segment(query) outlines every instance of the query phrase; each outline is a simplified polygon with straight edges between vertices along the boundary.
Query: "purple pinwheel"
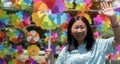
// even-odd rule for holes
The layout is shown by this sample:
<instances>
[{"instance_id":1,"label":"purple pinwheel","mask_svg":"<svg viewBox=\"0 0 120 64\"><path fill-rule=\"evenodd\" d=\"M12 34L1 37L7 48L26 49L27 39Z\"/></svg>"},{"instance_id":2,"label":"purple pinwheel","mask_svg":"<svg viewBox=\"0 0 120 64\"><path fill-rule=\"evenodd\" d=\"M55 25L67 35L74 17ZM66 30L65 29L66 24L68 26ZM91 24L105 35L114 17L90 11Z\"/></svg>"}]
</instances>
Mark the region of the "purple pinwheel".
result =
<instances>
[{"instance_id":1,"label":"purple pinwheel","mask_svg":"<svg viewBox=\"0 0 120 64\"><path fill-rule=\"evenodd\" d=\"M1 58L0 59L0 64L7 64L6 61Z\"/></svg>"},{"instance_id":2,"label":"purple pinwheel","mask_svg":"<svg viewBox=\"0 0 120 64\"><path fill-rule=\"evenodd\" d=\"M115 9L113 10L115 11L120 12L120 7Z\"/></svg>"},{"instance_id":3,"label":"purple pinwheel","mask_svg":"<svg viewBox=\"0 0 120 64\"><path fill-rule=\"evenodd\" d=\"M62 12L66 10L66 7L63 1L61 0L56 0L56 2L53 8L52 9L52 13L54 14Z\"/></svg>"},{"instance_id":4,"label":"purple pinwheel","mask_svg":"<svg viewBox=\"0 0 120 64\"><path fill-rule=\"evenodd\" d=\"M51 45L50 47L52 50L54 55L55 53L56 55L56 47L53 45ZM48 50L48 46L46 46L44 50L45 50L45 53L47 48Z\"/></svg>"}]
</instances>

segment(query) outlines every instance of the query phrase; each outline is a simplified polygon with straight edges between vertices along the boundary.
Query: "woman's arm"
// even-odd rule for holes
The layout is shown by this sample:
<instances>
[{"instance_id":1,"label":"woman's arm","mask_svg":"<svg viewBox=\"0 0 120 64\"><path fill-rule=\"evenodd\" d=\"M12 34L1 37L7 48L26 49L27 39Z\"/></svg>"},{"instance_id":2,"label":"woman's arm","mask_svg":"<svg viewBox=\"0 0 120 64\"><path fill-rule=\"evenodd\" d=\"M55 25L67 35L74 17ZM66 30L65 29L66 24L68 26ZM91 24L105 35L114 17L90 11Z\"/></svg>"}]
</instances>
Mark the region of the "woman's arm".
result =
<instances>
[{"instance_id":1,"label":"woman's arm","mask_svg":"<svg viewBox=\"0 0 120 64\"><path fill-rule=\"evenodd\" d=\"M108 17L110 19L112 28L113 28L114 36L114 43L115 41L114 45L117 46L119 43L120 45L120 24L114 13L114 11L112 7L112 4L107 2L103 2L101 3L102 13Z\"/></svg>"}]
</instances>

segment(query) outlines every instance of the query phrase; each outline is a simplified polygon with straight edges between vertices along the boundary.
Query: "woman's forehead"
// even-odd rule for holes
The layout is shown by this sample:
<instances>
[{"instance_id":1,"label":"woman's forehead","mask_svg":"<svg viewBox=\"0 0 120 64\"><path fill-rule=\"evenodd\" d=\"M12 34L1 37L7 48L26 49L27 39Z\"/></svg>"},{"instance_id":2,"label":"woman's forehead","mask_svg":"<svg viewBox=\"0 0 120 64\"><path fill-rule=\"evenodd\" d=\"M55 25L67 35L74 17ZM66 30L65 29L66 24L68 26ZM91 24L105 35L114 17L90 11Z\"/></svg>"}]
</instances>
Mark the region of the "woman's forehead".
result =
<instances>
[{"instance_id":1,"label":"woman's forehead","mask_svg":"<svg viewBox=\"0 0 120 64\"><path fill-rule=\"evenodd\" d=\"M84 25L82 24L86 25L85 24L82 20L78 20L72 24L77 25L82 25L80 24Z\"/></svg>"}]
</instances>

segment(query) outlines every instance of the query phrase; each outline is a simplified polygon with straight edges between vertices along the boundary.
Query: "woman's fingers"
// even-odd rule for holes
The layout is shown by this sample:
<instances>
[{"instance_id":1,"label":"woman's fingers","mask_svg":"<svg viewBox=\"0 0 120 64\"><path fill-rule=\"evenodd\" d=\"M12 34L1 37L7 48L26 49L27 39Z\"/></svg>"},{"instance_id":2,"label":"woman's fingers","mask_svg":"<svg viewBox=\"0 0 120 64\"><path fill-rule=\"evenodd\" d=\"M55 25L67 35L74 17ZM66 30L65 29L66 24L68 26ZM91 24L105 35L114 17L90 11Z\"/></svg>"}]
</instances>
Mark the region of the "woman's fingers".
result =
<instances>
[{"instance_id":1,"label":"woman's fingers","mask_svg":"<svg viewBox=\"0 0 120 64\"><path fill-rule=\"evenodd\" d=\"M45 55L45 59L46 61L51 57L52 53L52 49L46 49Z\"/></svg>"},{"instance_id":2,"label":"woman's fingers","mask_svg":"<svg viewBox=\"0 0 120 64\"><path fill-rule=\"evenodd\" d=\"M112 3L106 2L101 2L101 10L99 12L107 16L113 16L114 15L114 11L112 5Z\"/></svg>"},{"instance_id":3,"label":"woman's fingers","mask_svg":"<svg viewBox=\"0 0 120 64\"><path fill-rule=\"evenodd\" d=\"M111 8L112 8L112 4L107 2L101 2L101 4L100 4L102 9Z\"/></svg>"}]
</instances>

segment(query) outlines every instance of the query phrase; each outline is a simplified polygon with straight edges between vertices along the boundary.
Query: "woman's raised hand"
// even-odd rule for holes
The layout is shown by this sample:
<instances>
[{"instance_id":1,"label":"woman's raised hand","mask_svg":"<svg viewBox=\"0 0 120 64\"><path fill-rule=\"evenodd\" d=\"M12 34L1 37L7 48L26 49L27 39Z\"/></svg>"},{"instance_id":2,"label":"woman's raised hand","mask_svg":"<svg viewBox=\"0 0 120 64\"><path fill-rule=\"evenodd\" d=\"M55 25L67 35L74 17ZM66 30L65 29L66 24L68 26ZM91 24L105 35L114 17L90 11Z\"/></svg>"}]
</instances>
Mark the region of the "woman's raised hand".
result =
<instances>
[{"instance_id":1,"label":"woman's raised hand","mask_svg":"<svg viewBox=\"0 0 120 64\"><path fill-rule=\"evenodd\" d=\"M101 2L101 10L102 8L101 13L109 17L112 16L114 16L114 10L112 6L112 3L105 2Z\"/></svg>"}]
</instances>

